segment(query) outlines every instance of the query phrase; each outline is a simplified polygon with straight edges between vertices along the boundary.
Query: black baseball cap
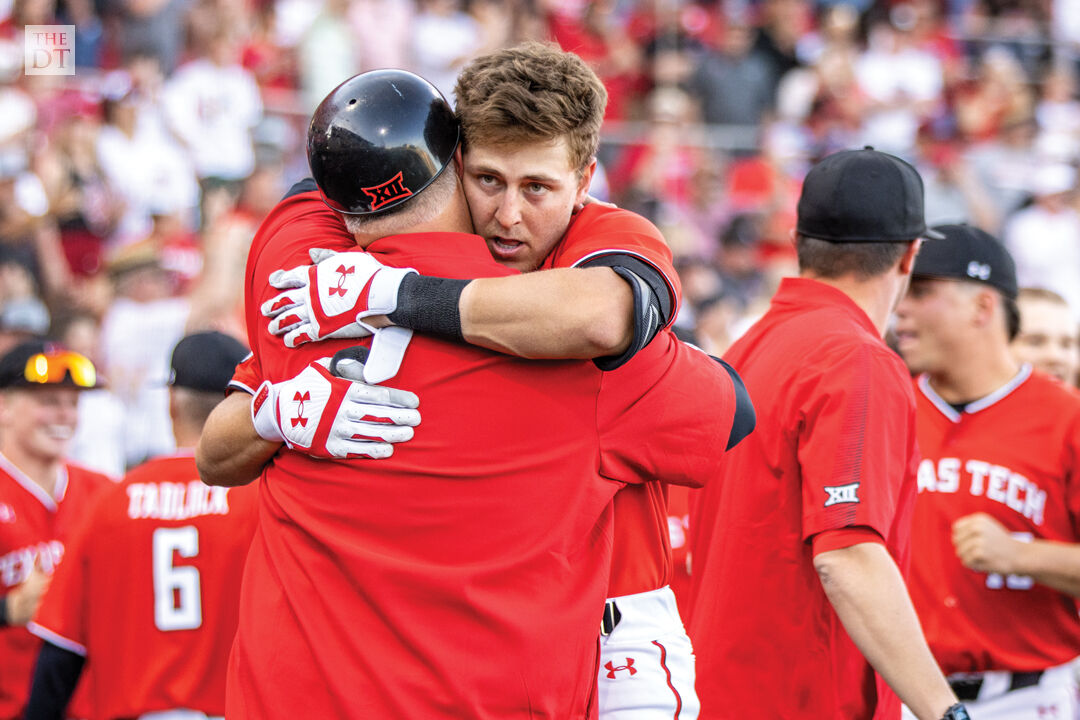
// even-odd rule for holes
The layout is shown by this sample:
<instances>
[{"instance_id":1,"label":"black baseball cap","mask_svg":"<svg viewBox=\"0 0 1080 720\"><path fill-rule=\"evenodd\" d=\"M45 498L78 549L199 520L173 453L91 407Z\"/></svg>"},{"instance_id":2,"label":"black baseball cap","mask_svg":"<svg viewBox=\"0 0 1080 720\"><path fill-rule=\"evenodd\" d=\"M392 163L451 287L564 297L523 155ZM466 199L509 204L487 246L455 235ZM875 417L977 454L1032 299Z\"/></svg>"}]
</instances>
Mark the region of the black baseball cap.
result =
<instances>
[{"instance_id":1,"label":"black baseball cap","mask_svg":"<svg viewBox=\"0 0 1080 720\"><path fill-rule=\"evenodd\" d=\"M863 149L842 151L828 156L812 167L805 178L798 204L797 232L802 235L835 243L860 242L900 242L923 238L940 239L938 235L926 227L924 208L924 191L922 179L913 166L897 157L868 147Z\"/></svg>"},{"instance_id":2,"label":"black baseball cap","mask_svg":"<svg viewBox=\"0 0 1080 720\"><path fill-rule=\"evenodd\" d=\"M249 354L249 350L240 342L231 336L215 331L208 331L187 335L178 342L172 353L170 385L203 392L224 393L238 363Z\"/></svg>"},{"instance_id":3,"label":"black baseball cap","mask_svg":"<svg viewBox=\"0 0 1080 720\"><path fill-rule=\"evenodd\" d=\"M1001 291L1005 296L1015 299L1019 290L1014 260L1001 242L991 235L976 227L962 224L934 226L945 238L942 242L926 243L921 247L914 264L912 276L959 279L985 283Z\"/></svg>"}]
</instances>

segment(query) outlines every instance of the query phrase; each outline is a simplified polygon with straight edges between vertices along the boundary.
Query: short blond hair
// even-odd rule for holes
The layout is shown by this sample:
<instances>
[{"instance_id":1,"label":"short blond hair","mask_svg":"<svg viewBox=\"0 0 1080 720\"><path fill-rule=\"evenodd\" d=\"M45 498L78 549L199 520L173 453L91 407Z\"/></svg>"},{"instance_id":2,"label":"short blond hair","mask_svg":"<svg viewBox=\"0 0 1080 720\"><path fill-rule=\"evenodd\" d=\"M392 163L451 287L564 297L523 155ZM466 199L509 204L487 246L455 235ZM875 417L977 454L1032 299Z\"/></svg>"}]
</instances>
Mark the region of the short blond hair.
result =
<instances>
[{"instance_id":1,"label":"short blond hair","mask_svg":"<svg viewBox=\"0 0 1080 720\"><path fill-rule=\"evenodd\" d=\"M549 43L527 42L479 57L470 63L460 74L455 88L457 113L463 129L463 147L467 151L469 145L508 144L555 140L566 137L572 167L581 173L597 153L600 133L607 102L607 92L594 71L578 56Z\"/></svg>"}]
</instances>

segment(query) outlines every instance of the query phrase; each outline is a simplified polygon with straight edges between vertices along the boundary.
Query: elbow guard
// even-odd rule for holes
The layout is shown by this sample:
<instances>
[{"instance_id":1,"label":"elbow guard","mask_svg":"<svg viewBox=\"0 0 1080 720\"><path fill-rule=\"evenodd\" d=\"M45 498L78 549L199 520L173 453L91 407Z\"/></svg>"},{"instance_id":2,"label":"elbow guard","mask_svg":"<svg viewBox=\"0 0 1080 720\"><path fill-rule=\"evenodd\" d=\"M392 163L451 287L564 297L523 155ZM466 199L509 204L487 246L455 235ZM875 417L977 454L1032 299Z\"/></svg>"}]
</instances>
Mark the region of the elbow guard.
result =
<instances>
[{"instance_id":1,"label":"elbow guard","mask_svg":"<svg viewBox=\"0 0 1080 720\"><path fill-rule=\"evenodd\" d=\"M627 362L653 339L661 328L665 327L671 318L673 304L667 284L660 273L650 265L628 255L609 255L584 264L583 267L604 266L609 267L630 285L633 297L632 326L633 336L627 349L620 355L597 358L593 361L599 369L606 371L617 369Z\"/></svg>"}]
</instances>

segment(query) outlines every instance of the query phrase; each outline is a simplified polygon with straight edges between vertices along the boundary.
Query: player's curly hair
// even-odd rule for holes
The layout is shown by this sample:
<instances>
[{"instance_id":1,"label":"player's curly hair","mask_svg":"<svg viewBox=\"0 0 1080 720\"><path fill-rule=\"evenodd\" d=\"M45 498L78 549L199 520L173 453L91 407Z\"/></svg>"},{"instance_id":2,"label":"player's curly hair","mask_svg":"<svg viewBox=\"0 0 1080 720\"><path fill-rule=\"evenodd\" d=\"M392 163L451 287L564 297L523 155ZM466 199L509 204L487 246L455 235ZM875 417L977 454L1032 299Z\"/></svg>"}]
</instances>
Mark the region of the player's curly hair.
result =
<instances>
[{"instance_id":1,"label":"player's curly hair","mask_svg":"<svg viewBox=\"0 0 1080 720\"><path fill-rule=\"evenodd\" d=\"M470 144L514 144L567 138L571 167L582 173L597 152L600 132L607 101L607 92L599 78L580 57L548 43L528 42L482 56L471 62L460 74L455 89L457 114L463 127L463 147L467 149Z\"/></svg>"}]
</instances>

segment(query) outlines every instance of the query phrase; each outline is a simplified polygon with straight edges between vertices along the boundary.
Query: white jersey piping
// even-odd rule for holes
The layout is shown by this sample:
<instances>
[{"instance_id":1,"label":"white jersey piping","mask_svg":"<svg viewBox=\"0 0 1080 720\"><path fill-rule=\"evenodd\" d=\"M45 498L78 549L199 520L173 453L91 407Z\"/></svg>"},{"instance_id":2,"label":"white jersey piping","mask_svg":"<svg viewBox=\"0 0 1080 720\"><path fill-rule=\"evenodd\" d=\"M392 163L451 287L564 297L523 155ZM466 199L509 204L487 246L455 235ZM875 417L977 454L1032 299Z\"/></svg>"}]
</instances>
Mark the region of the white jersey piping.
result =
<instances>
[{"instance_id":1,"label":"white jersey piping","mask_svg":"<svg viewBox=\"0 0 1080 720\"><path fill-rule=\"evenodd\" d=\"M963 412L969 414L981 411L997 403L1009 395L1031 376L1032 368L1030 364L1024 363L1017 374L1001 387L985 396L964 406ZM917 381L919 389L936 408L948 419L954 423L958 423L962 415L936 393L930 385L928 375L924 374Z\"/></svg>"}]
</instances>

